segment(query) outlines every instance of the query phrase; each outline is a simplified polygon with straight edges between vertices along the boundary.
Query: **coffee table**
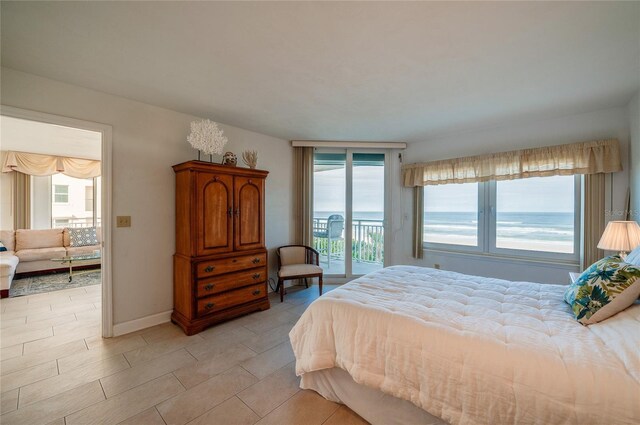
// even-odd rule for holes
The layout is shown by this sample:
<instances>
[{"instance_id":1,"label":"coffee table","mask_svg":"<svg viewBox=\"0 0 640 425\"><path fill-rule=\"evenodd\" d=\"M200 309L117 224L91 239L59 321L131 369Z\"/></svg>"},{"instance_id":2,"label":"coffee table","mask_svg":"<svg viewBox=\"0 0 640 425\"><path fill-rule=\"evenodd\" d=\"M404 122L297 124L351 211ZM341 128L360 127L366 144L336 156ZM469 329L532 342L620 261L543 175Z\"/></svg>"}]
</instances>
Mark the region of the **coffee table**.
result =
<instances>
[{"instance_id":1,"label":"coffee table","mask_svg":"<svg viewBox=\"0 0 640 425\"><path fill-rule=\"evenodd\" d=\"M51 261L58 262L62 264L68 263L69 267L69 282L72 282L74 274L77 275L89 273L95 270L91 270L73 271L73 265L81 265L84 263L90 262L101 259L101 250L97 250L90 253L75 255L66 256L57 258L52 258Z\"/></svg>"}]
</instances>

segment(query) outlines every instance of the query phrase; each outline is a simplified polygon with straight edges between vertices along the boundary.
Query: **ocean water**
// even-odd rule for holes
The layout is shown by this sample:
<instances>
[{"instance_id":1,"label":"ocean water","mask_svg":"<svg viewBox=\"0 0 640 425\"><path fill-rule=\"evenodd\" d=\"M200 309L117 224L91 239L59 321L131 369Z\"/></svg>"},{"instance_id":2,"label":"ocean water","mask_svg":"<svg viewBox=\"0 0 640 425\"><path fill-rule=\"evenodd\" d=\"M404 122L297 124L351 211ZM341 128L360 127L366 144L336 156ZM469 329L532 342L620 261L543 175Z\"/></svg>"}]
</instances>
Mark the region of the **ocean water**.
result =
<instances>
[{"instance_id":1,"label":"ocean water","mask_svg":"<svg viewBox=\"0 0 640 425\"><path fill-rule=\"evenodd\" d=\"M519 212L517 213L498 213L497 217L496 236L500 239L522 239L539 241L572 242L574 237L574 213L542 212ZM424 218L424 231L426 235L476 236L477 232L477 214L472 212L426 212Z\"/></svg>"},{"instance_id":2,"label":"ocean water","mask_svg":"<svg viewBox=\"0 0 640 425\"><path fill-rule=\"evenodd\" d=\"M572 244L574 239L574 213L546 212L518 212L516 213L498 213L497 220L496 235L498 239L507 240L523 240L560 243ZM424 216L424 229L425 235L446 236L473 237L477 235L477 214L473 212L426 212ZM372 220L383 221L383 212L370 212L355 211L354 216L354 222L358 220ZM333 214L345 214L338 212L315 212L314 217L324 219Z\"/></svg>"}]
</instances>

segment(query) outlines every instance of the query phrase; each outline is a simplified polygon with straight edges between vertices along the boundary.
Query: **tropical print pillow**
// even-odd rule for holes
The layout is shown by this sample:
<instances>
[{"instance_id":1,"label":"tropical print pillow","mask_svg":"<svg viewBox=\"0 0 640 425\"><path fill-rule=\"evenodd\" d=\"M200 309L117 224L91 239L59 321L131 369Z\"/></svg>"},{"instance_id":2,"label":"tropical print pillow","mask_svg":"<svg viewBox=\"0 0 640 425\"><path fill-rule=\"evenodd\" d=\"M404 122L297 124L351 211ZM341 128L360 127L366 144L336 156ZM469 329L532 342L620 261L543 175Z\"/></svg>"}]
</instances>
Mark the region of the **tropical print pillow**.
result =
<instances>
[{"instance_id":1,"label":"tropical print pillow","mask_svg":"<svg viewBox=\"0 0 640 425\"><path fill-rule=\"evenodd\" d=\"M574 283L569 286L565 293L564 299L570 305L577 320L584 325L598 322L610 317L632 305L640 294L640 268L623 261L619 255L602 258L585 270Z\"/></svg>"}]
</instances>

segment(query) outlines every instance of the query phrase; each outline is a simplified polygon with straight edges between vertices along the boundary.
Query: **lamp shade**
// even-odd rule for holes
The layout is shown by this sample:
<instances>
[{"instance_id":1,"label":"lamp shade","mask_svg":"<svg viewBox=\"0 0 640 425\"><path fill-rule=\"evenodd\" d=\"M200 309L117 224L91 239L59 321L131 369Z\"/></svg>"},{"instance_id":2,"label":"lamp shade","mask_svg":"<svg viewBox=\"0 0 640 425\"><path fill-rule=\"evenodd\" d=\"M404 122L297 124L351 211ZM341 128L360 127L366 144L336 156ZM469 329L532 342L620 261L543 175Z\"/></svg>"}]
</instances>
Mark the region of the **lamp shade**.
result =
<instances>
[{"instance_id":1,"label":"lamp shade","mask_svg":"<svg viewBox=\"0 0 640 425\"><path fill-rule=\"evenodd\" d=\"M600 249L613 251L630 252L640 244L640 227L636 221L609 221L597 246Z\"/></svg>"}]
</instances>

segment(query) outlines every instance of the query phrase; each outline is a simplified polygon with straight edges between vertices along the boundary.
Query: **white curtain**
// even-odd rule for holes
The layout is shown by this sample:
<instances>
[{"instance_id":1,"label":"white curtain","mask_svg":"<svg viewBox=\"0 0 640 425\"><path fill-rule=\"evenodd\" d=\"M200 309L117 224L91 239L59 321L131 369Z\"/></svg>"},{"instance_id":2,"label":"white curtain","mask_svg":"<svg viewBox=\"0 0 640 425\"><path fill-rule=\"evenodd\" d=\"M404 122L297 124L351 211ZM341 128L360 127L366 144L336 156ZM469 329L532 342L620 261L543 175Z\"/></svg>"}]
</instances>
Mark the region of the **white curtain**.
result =
<instances>
[{"instance_id":1,"label":"white curtain","mask_svg":"<svg viewBox=\"0 0 640 425\"><path fill-rule=\"evenodd\" d=\"M20 152L8 151L2 169L4 173L15 171L29 175L38 176L47 176L59 173L67 175L71 177L84 179L98 177L101 173L101 162L97 160L93 160L76 158Z\"/></svg>"},{"instance_id":2,"label":"white curtain","mask_svg":"<svg viewBox=\"0 0 640 425\"><path fill-rule=\"evenodd\" d=\"M456 183L479 182L493 180L507 180L531 177L540 177L558 175L588 174L617 172L622 170L618 141L613 139L528 149L421 163L409 164L402 167L403 186L410 187Z\"/></svg>"}]
</instances>

